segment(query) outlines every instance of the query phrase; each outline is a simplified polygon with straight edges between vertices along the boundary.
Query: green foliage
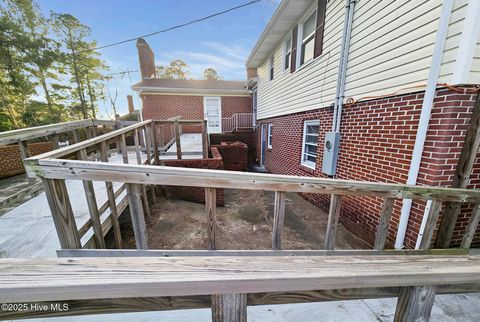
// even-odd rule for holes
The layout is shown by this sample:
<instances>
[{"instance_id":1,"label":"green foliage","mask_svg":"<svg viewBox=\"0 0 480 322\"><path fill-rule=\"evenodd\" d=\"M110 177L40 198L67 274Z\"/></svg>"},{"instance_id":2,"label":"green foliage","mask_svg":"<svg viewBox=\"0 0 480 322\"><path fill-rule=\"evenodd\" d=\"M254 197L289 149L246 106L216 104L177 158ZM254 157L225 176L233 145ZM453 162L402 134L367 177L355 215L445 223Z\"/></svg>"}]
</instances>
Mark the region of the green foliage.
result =
<instances>
[{"instance_id":1,"label":"green foliage","mask_svg":"<svg viewBox=\"0 0 480 322\"><path fill-rule=\"evenodd\" d=\"M31 0L3 0L0 4L0 131L65 121L80 118L95 117L98 101L103 98L103 81L107 78L101 73L108 69L97 51L89 50L97 45L94 41L89 40L91 30L72 15L51 13L49 17L44 17L35 3Z\"/></svg>"},{"instance_id":2,"label":"green foliage","mask_svg":"<svg viewBox=\"0 0 480 322\"><path fill-rule=\"evenodd\" d=\"M208 68L204 70L204 79L207 80L221 80L224 78L220 76L219 76L217 72L214 68Z\"/></svg>"},{"instance_id":3,"label":"green foliage","mask_svg":"<svg viewBox=\"0 0 480 322\"><path fill-rule=\"evenodd\" d=\"M175 60L171 61L169 65L165 66L156 66L156 77L162 79L188 79L190 72L188 64L179 59Z\"/></svg>"}]
</instances>

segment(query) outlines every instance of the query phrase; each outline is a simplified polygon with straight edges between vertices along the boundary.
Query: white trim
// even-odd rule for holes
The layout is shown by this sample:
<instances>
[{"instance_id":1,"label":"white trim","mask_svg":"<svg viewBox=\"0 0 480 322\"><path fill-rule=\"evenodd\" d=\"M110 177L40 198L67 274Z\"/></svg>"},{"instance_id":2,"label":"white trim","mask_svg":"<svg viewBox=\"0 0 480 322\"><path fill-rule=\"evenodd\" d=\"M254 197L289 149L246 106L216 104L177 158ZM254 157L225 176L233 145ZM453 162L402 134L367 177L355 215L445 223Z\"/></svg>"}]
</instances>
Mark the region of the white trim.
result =
<instances>
[{"instance_id":1,"label":"white trim","mask_svg":"<svg viewBox=\"0 0 480 322\"><path fill-rule=\"evenodd\" d=\"M283 64L282 69L284 73L289 72L290 72L291 68L291 63L292 47L293 43L292 42L292 30L290 30L287 34L283 41L284 46L283 55ZM285 68L286 62L287 62L286 57L287 53L289 53L288 66L288 68ZM287 44L287 43L290 39L290 49L288 49Z\"/></svg>"},{"instance_id":2,"label":"white trim","mask_svg":"<svg viewBox=\"0 0 480 322\"><path fill-rule=\"evenodd\" d=\"M306 12L302 17L299 22L298 25L297 42L296 59L296 70L298 70L303 66L308 64L312 61L313 61L315 57L306 61L305 60L303 64L301 64L301 58L303 42L303 26L306 20L313 14L318 10L318 5L319 4L315 3ZM316 24L318 15L316 13L315 18L314 28L313 35L313 40L315 43ZM311 36L312 34L308 35Z\"/></svg>"},{"instance_id":3,"label":"white trim","mask_svg":"<svg viewBox=\"0 0 480 322\"><path fill-rule=\"evenodd\" d=\"M272 149L273 132L272 134L273 123L268 123L267 128L267 147L268 149Z\"/></svg>"},{"instance_id":4,"label":"white trim","mask_svg":"<svg viewBox=\"0 0 480 322\"><path fill-rule=\"evenodd\" d=\"M480 35L480 0L469 0L466 10L466 14L463 26L460 42L458 49L451 82L453 84L465 84L469 82L469 76L476 48L477 41Z\"/></svg>"},{"instance_id":5,"label":"white trim","mask_svg":"<svg viewBox=\"0 0 480 322\"><path fill-rule=\"evenodd\" d=\"M320 120L305 120L303 123L303 130L302 145L301 160L301 165L309 168L315 170L316 166L316 164L310 161L306 160L304 160L304 155L306 154L305 150L307 131L307 126L320 126ZM316 161L318 157L318 143L317 145L317 152ZM319 133L318 132L317 135L317 139L319 135Z\"/></svg>"},{"instance_id":6,"label":"white trim","mask_svg":"<svg viewBox=\"0 0 480 322\"><path fill-rule=\"evenodd\" d=\"M132 87L133 90L139 92L140 94L155 93L175 93L182 94L180 93L211 94L221 94L240 95L244 95L250 92L245 89L240 89L236 90L228 89L203 89L189 88L157 87Z\"/></svg>"},{"instance_id":7,"label":"white trim","mask_svg":"<svg viewBox=\"0 0 480 322\"><path fill-rule=\"evenodd\" d=\"M218 133L222 133L222 103L221 96L205 96L203 97L204 113L204 120L207 120L207 131L209 133L216 133L218 132L212 132L208 131L209 128L208 123L207 113L206 106L206 99L218 99L219 104L218 106L219 116L218 114L219 120L219 131Z\"/></svg>"}]
</instances>

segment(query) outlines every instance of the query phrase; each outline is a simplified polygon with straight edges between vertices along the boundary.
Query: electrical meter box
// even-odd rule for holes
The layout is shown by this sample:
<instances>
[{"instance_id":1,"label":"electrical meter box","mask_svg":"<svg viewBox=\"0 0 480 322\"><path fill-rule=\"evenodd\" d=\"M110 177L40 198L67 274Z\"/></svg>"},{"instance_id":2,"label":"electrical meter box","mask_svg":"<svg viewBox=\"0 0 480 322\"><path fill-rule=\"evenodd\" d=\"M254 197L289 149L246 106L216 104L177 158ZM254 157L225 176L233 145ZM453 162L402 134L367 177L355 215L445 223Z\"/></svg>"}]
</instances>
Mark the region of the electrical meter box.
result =
<instances>
[{"instance_id":1,"label":"electrical meter box","mask_svg":"<svg viewBox=\"0 0 480 322\"><path fill-rule=\"evenodd\" d=\"M331 176L335 175L336 171L338 155L340 142L340 132L329 132L325 134L325 137L323 151L323 157L322 172L327 175Z\"/></svg>"}]
</instances>

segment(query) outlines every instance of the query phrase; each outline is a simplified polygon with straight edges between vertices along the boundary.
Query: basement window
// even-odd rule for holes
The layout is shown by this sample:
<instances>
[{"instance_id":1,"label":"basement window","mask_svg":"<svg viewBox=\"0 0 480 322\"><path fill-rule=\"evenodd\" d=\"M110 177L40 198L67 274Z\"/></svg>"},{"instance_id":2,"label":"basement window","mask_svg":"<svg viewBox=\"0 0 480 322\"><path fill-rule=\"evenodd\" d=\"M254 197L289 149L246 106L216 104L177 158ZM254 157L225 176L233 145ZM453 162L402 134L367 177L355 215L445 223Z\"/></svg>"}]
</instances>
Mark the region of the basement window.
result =
<instances>
[{"instance_id":1,"label":"basement window","mask_svg":"<svg viewBox=\"0 0 480 322\"><path fill-rule=\"evenodd\" d=\"M319 120L309 120L304 122L304 129L303 136L302 149L301 164L312 169L315 169L316 160L317 156L317 145L319 134Z\"/></svg>"},{"instance_id":2,"label":"basement window","mask_svg":"<svg viewBox=\"0 0 480 322\"><path fill-rule=\"evenodd\" d=\"M272 136L273 124L271 123L269 123L268 126L267 144L267 148L271 149L272 148L272 144L273 134Z\"/></svg>"},{"instance_id":3,"label":"basement window","mask_svg":"<svg viewBox=\"0 0 480 322\"><path fill-rule=\"evenodd\" d=\"M302 29L302 39L300 57L300 66L313 59L314 57L315 30L316 28L316 10L303 22Z\"/></svg>"}]
</instances>

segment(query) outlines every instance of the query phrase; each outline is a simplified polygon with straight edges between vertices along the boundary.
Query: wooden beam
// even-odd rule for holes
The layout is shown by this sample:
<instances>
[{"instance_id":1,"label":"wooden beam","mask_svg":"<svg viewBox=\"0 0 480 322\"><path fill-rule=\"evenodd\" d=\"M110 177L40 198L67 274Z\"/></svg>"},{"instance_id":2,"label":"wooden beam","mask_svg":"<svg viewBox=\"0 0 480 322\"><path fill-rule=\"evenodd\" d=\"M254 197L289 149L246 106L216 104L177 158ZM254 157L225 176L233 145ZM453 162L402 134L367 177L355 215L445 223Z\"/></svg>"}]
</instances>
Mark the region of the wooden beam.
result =
<instances>
[{"instance_id":1,"label":"wooden beam","mask_svg":"<svg viewBox=\"0 0 480 322\"><path fill-rule=\"evenodd\" d=\"M69 198L67 188L64 180L46 179L42 179L46 196L60 243L62 249L77 248L82 248L73 212Z\"/></svg>"},{"instance_id":2,"label":"wooden beam","mask_svg":"<svg viewBox=\"0 0 480 322\"><path fill-rule=\"evenodd\" d=\"M383 250L385 247L386 240L388 232L388 229L393 209L395 199L391 198L384 198L379 223L377 230L375 242L374 247L375 250Z\"/></svg>"},{"instance_id":3,"label":"wooden beam","mask_svg":"<svg viewBox=\"0 0 480 322\"><path fill-rule=\"evenodd\" d=\"M433 308L434 300L436 293L436 285L430 285L428 286L423 286L405 287L401 288L396 308L394 320L396 322L429 321L432 308Z\"/></svg>"},{"instance_id":4,"label":"wooden beam","mask_svg":"<svg viewBox=\"0 0 480 322\"><path fill-rule=\"evenodd\" d=\"M218 295L212 295L212 322L247 322L247 294L220 294Z\"/></svg>"},{"instance_id":5,"label":"wooden beam","mask_svg":"<svg viewBox=\"0 0 480 322\"><path fill-rule=\"evenodd\" d=\"M176 120L175 123L175 141L176 145L177 159L182 159L181 143L180 126L178 120Z\"/></svg>"},{"instance_id":6,"label":"wooden beam","mask_svg":"<svg viewBox=\"0 0 480 322\"><path fill-rule=\"evenodd\" d=\"M202 133L202 150L203 158L208 158L209 154L209 142L208 133L207 120L203 120L202 125L202 129L201 127Z\"/></svg>"},{"instance_id":7,"label":"wooden beam","mask_svg":"<svg viewBox=\"0 0 480 322\"><path fill-rule=\"evenodd\" d=\"M274 218L272 234L272 250L278 250L282 249L282 238L284 222L285 210L285 203L286 193L281 191L275 191L274 212Z\"/></svg>"},{"instance_id":8,"label":"wooden beam","mask_svg":"<svg viewBox=\"0 0 480 322\"><path fill-rule=\"evenodd\" d=\"M329 213L328 218L327 230L325 240L325 250L333 250L335 246L335 239L341 208L342 195L332 195L331 197Z\"/></svg>"},{"instance_id":9,"label":"wooden beam","mask_svg":"<svg viewBox=\"0 0 480 322\"><path fill-rule=\"evenodd\" d=\"M136 244L136 249L148 249L148 241L146 231L146 227L141 197L141 193L140 186L136 184L127 184L127 193L129 202L129 206L135 238Z\"/></svg>"},{"instance_id":10,"label":"wooden beam","mask_svg":"<svg viewBox=\"0 0 480 322\"><path fill-rule=\"evenodd\" d=\"M465 139L457 166L455 172L454 181L451 187L460 188L466 188L470 180L478 151L480 147L480 95L477 95L476 103L473 110L469 127L466 134ZM435 245L439 248L448 248L450 244L457 220L461 210L461 203L452 201L446 203L444 213L442 217Z\"/></svg>"},{"instance_id":11,"label":"wooden beam","mask_svg":"<svg viewBox=\"0 0 480 322\"><path fill-rule=\"evenodd\" d=\"M370 288L406 286L442 285L476 283L480 283L480 256L389 256L383 255L362 257L338 256L325 257L321 256L297 257L280 256L272 257L266 256L260 261L256 258L240 257L206 257L162 258L150 257L138 258L52 258L46 259L36 258L24 259L4 258L0 259L0 303L47 301L141 297L202 295L319 290L330 290L346 288ZM20 275L18 267L22 268Z\"/></svg>"},{"instance_id":12,"label":"wooden beam","mask_svg":"<svg viewBox=\"0 0 480 322\"><path fill-rule=\"evenodd\" d=\"M146 184L201 187L230 188L252 190L277 191L311 193L347 195L371 195L400 199L411 199L454 200L471 203L480 203L480 191L472 189L457 189L437 187L414 186L399 184L368 182L312 177L304 177L218 170L181 168L139 165L134 165L105 163L59 159L44 159L31 163L25 163L30 171L43 178L80 179L110 181L114 178L123 182Z\"/></svg>"},{"instance_id":13,"label":"wooden beam","mask_svg":"<svg viewBox=\"0 0 480 322\"><path fill-rule=\"evenodd\" d=\"M98 248L106 248L105 240L103 234L99 211L98 212L97 204L93 182L89 180L83 180L83 185L86 199L92 225L96 246ZM85 150L79 150L79 159L84 161L87 157L87 154Z\"/></svg>"},{"instance_id":14,"label":"wooden beam","mask_svg":"<svg viewBox=\"0 0 480 322\"><path fill-rule=\"evenodd\" d=\"M107 194L110 213L111 218L116 247L120 249L122 248L122 240L120 226L118 218L119 217L117 209L116 200L112 182L105 181L105 183ZM108 148L106 142L102 142L100 146L100 160L103 162L108 162Z\"/></svg>"},{"instance_id":15,"label":"wooden beam","mask_svg":"<svg viewBox=\"0 0 480 322\"><path fill-rule=\"evenodd\" d=\"M205 188L205 206L207 218L208 240L208 250L217 250L216 227L216 188Z\"/></svg>"},{"instance_id":16,"label":"wooden beam","mask_svg":"<svg viewBox=\"0 0 480 322\"><path fill-rule=\"evenodd\" d=\"M461 247L466 249L470 248L472 242L479 224L480 220L480 204L476 204L474 208L471 215L464 235L462 240Z\"/></svg>"},{"instance_id":17,"label":"wooden beam","mask_svg":"<svg viewBox=\"0 0 480 322\"><path fill-rule=\"evenodd\" d=\"M427 215L428 217L419 247L422 249L426 249L430 248L431 243L433 235L442 205L442 201L432 201L430 209Z\"/></svg>"}]
</instances>

